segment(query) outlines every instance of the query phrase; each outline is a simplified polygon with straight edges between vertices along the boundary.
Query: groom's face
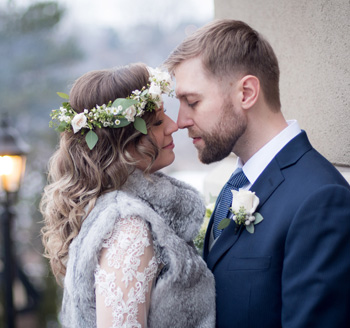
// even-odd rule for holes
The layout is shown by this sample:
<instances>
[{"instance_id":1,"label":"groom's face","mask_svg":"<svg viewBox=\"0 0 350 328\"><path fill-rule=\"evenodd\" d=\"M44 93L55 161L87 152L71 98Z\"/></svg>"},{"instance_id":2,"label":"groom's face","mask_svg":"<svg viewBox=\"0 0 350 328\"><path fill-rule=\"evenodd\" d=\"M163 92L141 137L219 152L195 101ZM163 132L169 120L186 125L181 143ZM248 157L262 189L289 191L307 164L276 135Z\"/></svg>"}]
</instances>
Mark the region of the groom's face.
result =
<instances>
[{"instance_id":1,"label":"groom's face","mask_svg":"<svg viewBox=\"0 0 350 328\"><path fill-rule=\"evenodd\" d=\"M189 135L198 151L199 158L203 163L208 164L222 159L228 156L232 152L237 141L244 134L247 124L246 117L236 109L231 99L219 84L218 81L209 76L203 68L201 59L196 57L183 62L175 69L176 87L176 95L180 102L179 114L177 123L180 128L187 128Z\"/></svg>"}]
</instances>

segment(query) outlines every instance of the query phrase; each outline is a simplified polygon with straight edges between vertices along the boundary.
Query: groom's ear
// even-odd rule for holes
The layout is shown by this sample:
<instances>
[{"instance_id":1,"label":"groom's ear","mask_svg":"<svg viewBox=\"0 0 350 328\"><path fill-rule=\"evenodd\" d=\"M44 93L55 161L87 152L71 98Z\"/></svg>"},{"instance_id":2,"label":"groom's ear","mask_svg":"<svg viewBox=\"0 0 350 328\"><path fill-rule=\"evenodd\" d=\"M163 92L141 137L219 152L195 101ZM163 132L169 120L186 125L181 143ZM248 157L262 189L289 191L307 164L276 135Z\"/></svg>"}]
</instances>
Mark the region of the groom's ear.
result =
<instances>
[{"instance_id":1,"label":"groom's ear","mask_svg":"<svg viewBox=\"0 0 350 328\"><path fill-rule=\"evenodd\" d=\"M259 79L255 76L251 75L245 75L239 82L239 95L241 106L244 109L248 109L252 107L257 101L260 93L260 83Z\"/></svg>"}]
</instances>

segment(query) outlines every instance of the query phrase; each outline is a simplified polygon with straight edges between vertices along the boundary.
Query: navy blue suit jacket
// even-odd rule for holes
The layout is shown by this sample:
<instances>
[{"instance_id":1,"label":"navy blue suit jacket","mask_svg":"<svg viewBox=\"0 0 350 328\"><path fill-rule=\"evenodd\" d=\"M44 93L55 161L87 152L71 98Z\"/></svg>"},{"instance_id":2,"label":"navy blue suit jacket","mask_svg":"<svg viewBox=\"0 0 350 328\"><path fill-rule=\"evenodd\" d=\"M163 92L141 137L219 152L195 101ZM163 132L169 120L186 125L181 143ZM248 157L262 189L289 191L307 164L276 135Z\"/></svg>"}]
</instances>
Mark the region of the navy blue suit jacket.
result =
<instances>
[{"instance_id":1,"label":"navy blue suit jacket","mask_svg":"<svg viewBox=\"0 0 350 328\"><path fill-rule=\"evenodd\" d=\"M209 234L212 226L212 220L210 221L204 245L204 258L215 277L217 297L217 327L244 328L278 328L311 328L350 327L350 187L338 171L310 145L306 133L302 132L286 145L275 157L259 177L250 190L255 191L260 200L257 210L265 219L255 226L255 234L248 233L242 226L235 235L235 222L231 222L208 253Z\"/></svg>"}]
</instances>

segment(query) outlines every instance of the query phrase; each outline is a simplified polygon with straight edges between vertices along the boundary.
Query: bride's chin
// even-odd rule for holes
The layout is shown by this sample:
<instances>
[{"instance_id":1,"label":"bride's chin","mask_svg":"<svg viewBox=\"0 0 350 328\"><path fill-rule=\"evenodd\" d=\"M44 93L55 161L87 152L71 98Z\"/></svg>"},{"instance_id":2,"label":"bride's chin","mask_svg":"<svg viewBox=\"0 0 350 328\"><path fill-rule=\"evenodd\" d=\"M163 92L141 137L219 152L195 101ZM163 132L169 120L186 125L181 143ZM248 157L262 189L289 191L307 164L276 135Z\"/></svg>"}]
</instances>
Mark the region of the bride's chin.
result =
<instances>
[{"instance_id":1,"label":"bride's chin","mask_svg":"<svg viewBox=\"0 0 350 328\"><path fill-rule=\"evenodd\" d=\"M174 162L175 158L175 155L173 151L169 152L171 153L165 154L164 153L159 155L153 164L151 168L151 173L153 173L166 167L170 165Z\"/></svg>"}]
</instances>

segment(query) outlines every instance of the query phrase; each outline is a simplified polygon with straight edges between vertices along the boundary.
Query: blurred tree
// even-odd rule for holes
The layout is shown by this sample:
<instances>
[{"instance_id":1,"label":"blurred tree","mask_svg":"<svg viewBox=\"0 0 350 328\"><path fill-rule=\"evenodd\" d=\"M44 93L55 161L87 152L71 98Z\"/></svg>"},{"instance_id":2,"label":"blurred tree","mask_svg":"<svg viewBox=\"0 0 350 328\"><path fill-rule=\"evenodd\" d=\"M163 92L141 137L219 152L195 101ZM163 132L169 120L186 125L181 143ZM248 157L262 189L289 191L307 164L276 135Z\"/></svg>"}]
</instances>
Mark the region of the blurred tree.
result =
<instances>
[{"instance_id":1,"label":"blurred tree","mask_svg":"<svg viewBox=\"0 0 350 328\"><path fill-rule=\"evenodd\" d=\"M76 45L75 39L70 35L63 38L57 38L57 27L63 15L64 11L55 1L33 3L27 8L20 9L13 5L2 8L0 15L0 55L2 59L0 63L0 96L2 100L0 110L2 111L11 109L11 111L23 115L27 112L31 114L48 109L44 104L49 102L48 89L60 84L67 79L65 68L69 67L72 63L81 58L81 54ZM43 104L38 107L38 103Z\"/></svg>"},{"instance_id":2,"label":"blurred tree","mask_svg":"<svg viewBox=\"0 0 350 328\"><path fill-rule=\"evenodd\" d=\"M42 257L42 249L40 235L40 223L42 219L38 210L38 206L43 186L47 183L45 174L47 162L57 142L56 135L49 130L48 125L50 109L57 105L57 96L54 91L65 91L67 80L72 79L71 67L83 57L73 34L60 35L59 27L65 12L64 8L55 1L34 2L26 7L18 7L14 1L9 1L7 5L0 5L0 114L8 112L17 129L31 146L31 151L28 156L26 173L20 192L20 203L16 206L17 212L15 223L15 245L19 263L35 288L42 292L42 300L39 306L41 310L38 321L37 327L55 326L54 322L57 317L57 304L60 292L57 288L53 278L49 275L47 263ZM0 304L0 328L3 323Z\"/></svg>"}]
</instances>

